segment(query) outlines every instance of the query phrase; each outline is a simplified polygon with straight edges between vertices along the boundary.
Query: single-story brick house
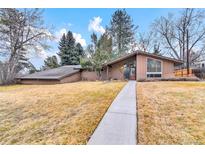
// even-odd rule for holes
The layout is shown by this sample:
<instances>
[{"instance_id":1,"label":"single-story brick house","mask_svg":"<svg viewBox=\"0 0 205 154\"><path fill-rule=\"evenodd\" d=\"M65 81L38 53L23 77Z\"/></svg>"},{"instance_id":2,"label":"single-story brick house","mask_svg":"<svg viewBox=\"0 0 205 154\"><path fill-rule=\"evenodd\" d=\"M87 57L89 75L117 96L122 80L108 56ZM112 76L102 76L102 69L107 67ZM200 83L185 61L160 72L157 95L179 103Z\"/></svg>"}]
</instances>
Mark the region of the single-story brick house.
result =
<instances>
[{"instance_id":1,"label":"single-story brick house","mask_svg":"<svg viewBox=\"0 0 205 154\"><path fill-rule=\"evenodd\" d=\"M179 60L163 56L141 51L138 51L127 54L116 59L108 62L103 65L102 76L99 78L95 72L90 72L82 69L80 65L76 65L64 66L57 68L48 70L27 75L21 77L17 77L17 79L20 83L27 84L52 84L61 83L74 82L82 80L87 80L91 81L100 80L107 80L111 79L118 80L122 80L126 79L131 80L138 80L150 78L165 78L174 77L174 71L176 66L179 66L183 63Z\"/></svg>"}]
</instances>

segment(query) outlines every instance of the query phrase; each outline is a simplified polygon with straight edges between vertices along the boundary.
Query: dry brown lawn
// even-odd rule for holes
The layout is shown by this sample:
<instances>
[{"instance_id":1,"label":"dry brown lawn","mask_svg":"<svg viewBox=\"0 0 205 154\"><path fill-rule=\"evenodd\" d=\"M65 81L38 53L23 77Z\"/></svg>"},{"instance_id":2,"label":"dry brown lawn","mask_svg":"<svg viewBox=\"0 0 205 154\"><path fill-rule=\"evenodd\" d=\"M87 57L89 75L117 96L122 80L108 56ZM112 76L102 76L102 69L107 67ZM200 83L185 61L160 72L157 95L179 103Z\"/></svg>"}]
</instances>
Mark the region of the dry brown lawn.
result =
<instances>
[{"instance_id":1,"label":"dry brown lawn","mask_svg":"<svg viewBox=\"0 0 205 154\"><path fill-rule=\"evenodd\" d=\"M138 116L139 120L138 127L138 136L139 144L205 144L205 82L147 82L145 83L137 83Z\"/></svg>"},{"instance_id":2,"label":"dry brown lawn","mask_svg":"<svg viewBox=\"0 0 205 154\"><path fill-rule=\"evenodd\" d=\"M76 82L78 83L73 83L53 85L20 85L4 87L0 87L0 144L85 144L91 135L106 111L118 93L126 83L124 82L111 82L107 83L99 82Z\"/></svg>"}]
</instances>

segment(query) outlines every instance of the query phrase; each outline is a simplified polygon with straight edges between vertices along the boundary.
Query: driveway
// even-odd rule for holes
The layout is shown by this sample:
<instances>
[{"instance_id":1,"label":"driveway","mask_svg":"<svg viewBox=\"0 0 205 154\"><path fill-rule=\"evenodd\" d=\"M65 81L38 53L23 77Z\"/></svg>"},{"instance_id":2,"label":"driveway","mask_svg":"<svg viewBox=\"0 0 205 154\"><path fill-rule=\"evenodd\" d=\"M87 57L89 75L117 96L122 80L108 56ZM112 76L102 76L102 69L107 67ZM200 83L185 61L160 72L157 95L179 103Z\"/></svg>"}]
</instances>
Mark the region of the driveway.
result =
<instances>
[{"instance_id":1,"label":"driveway","mask_svg":"<svg viewBox=\"0 0 205 154\"><path fill-rule=\"evenodd\" d=\"M136 81L129 81L123 89L122 89L113 102L106 113L91 137L88 143L90 145L135 145L136 143Z\"/></svg>"}]
</instances>

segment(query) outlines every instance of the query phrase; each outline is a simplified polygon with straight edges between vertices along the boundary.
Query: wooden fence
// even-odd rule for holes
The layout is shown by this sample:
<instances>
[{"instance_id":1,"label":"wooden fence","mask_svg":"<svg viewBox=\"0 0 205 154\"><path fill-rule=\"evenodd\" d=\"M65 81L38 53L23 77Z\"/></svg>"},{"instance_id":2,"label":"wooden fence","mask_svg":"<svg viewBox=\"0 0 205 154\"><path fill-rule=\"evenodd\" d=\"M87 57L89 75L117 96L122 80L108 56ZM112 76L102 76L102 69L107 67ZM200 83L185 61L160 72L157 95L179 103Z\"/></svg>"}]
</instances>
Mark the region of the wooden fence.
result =
<instances>
[{"instance_id":1,"label":"wooden fence","mask_svg":"<svg viewBox=\"0 0 205 154\"><path fill-rule=\"evenodd\" d=\"M192 69L190 67L189 71L189 75L187 69L183 69L177 70L174 72L176 77L188 77L186 76L190 77L194 76Z\"/></svg>"}]
</instances>

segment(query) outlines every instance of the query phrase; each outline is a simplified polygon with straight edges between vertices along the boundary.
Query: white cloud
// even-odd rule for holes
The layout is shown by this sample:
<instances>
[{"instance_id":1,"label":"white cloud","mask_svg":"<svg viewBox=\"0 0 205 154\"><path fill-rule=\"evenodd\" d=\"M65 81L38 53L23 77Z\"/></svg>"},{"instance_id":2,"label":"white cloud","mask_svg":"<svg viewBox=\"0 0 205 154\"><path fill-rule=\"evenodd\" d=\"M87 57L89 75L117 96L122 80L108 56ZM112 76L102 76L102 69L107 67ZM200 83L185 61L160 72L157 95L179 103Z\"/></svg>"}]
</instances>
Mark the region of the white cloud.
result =
<instances>
[{"instance_id":1,"label":"white cloud","mask_svg":"<svg viewBox=\"0 0 205 154\"><path fill-rule=\"evenodd\" d=\"M30 54L29 57L33 57L37 56L38 58L45 59L48 55L46 54L48 54L42 46L36 45L38 46L35 46L33 50L31 50L29 54Z\"/></svg>"},{"instance_id":2,"label":"white cloud","mask_svg":"<svg viewBox=\"0 0 205 154\"><path fill-rule=\"evenodd\" d=\"M57 50L53 50L51 51L47 51L43 52L43 54L38 55L40 54L34 55L31 57L30 58L31 63L38 69L42 68L40 67L44 65L44 62L45 58L49 57L47 56L51 56L55 55L57 58L59 63L60 61L60 59L58 55L57 56L57 52L60 52Z\"/></svg>"},{"instance_id":3,"label":"white cloud","mask_svg":"<svg viewBox=\"0 0 205 154\"><path fill-rule=\"evenodd\" d=\"M40 50L42 51L38 53L38 56L43 59L46 59L48 56L48 52L44 51L46 50Z\"/></svg>"},{"instance_id":4,"label":"white cloud","mask_svg":"<svg viewBox=\"0 0 205 154\"><path fill-rule=\"evenodd\" d=\"M82 46L86 46L86 42L85 39L82 38L81 34L77 33L73 33L73 37L75 38L76 42L80 43Z\"/></svg>"},{"instance_id":5,"label":"white cloud","mask_svg":"<svg viewBox=\"0 0 205 154\"><path fill-rule=\"evenodd\" d=\"M92 21L91 19L88 27L89 32L90 31L94 31L102 34L105 32L105 29L101 26L102 18L101 19L98 15L98 17L93 17Z\"/></svg>"},{"instance_id":6,"label":"white cloud","mask_svg":"<svg viewBox=\"0 0 205 154\"><path fill-rule=\"evenodd\" d=\"M41 59L44 60L48 57L55 55L58 55L56 53L58 52L55 50L49 51L51 50L47 50L40 46L36 46L34 50L35 50L35 52L31 52L30 55L31 59L32 58L36 57Z\"/></svg>"},{"instance_id":7,"label":"white cloud","mask_svg":"<svg viewBox=\"0 0 205 154\"><path fill-rule=\"evenodd\" d=\"M73 24L69 23L66 25L69 27L73 26Z\"/></svg>"},{"instance_id":8,"label":"white cloud","mask_svg":"<svg viewBox=\"0 0 205 154\"><path fill-rule=\"evenodd\" d=\"M81 44L82 46L86 46L86 40L82 38L82 35L78 33L73 33L73 37L75 38L76 42ZM57 33L56 31L56 40L57 42L61 39L62 35L67 33L67 30L64 28L60 29Z\"/></svg>"},{"instance_id":9,"label":"white cloud","mask_svg":"<svg viewBox=\"0 0 205 154\"><path fill-rule=\"evenodd\" d=\"M51 51L48 51L42 50L40 54L37 55L40 59L45 60L47 57L56 56L59 63L60 59L57 53L59 52L55 50Z\"/></svg>"},{"instance_id":10,"label":"white cloud","mask_svg":"<svg viewBox=\"0 0 205 154\"><path fill-rule=\"evenodd\" d=\"M64 28L60 29L59 31L57 31L55 35L57 43L59 40L60 42L60 40L62 36L62 35L67 33L67 30Z\"/></svg>"}]
</instances>

